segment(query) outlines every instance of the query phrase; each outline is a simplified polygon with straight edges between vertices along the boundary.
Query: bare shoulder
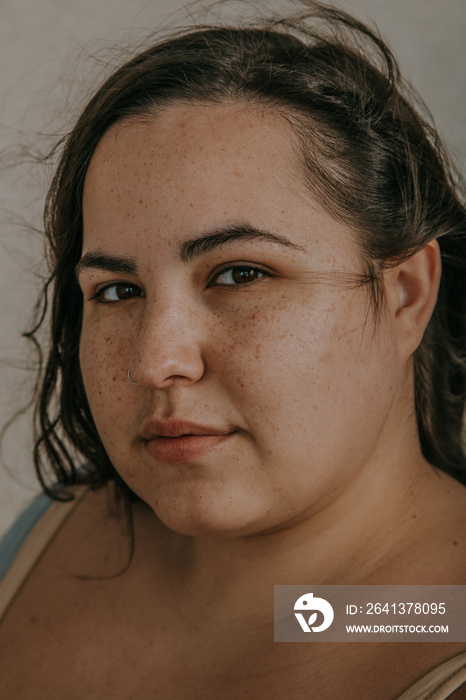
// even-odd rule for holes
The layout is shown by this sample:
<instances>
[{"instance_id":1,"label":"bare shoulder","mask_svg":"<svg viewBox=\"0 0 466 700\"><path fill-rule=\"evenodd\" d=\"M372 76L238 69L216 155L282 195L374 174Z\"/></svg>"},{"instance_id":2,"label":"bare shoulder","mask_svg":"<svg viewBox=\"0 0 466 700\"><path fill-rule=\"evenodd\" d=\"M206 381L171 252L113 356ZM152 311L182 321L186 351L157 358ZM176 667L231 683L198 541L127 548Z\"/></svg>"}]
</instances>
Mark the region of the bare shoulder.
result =
<instances>
[{"instance_id":1,"label":"bare shoulder","mask_svg":"<svg viewBox=\"0 0 466 700\"><path fill-rule=\"evenodd\" d=\"M45 669L43 681L46 685L48 673L56 669L58 685L63 668L69 670L73 663L78 663L84 647L82 640L99 622L99 615L108 614L109 605L103 605L104 600L115 602L118 596L116 589L121 585L121 575L130 560L130 540L123 509L115 506L113 487L109 486L95 492L89 491L80 501L66 519L31 572L9 608L0 626L0 688L11 697L30 697L32 677L34 679L35 691L40 698L41 669Z\"/></svg>"}]
</instances>

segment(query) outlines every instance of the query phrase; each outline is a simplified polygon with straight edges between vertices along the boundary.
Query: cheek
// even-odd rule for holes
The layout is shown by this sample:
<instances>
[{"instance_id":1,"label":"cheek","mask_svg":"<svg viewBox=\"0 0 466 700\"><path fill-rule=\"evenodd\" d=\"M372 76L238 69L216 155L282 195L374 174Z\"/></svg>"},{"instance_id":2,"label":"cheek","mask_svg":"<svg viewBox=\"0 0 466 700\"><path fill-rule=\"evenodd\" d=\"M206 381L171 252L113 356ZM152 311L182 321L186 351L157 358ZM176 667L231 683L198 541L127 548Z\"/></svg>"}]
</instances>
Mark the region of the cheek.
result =
<instances>
[{"instance_id":1,"label":"cheek","mask_svg":"<svg viewBox=\"0 0 466 700\"><path fill-rule=\"evenodd\" d=\"M105 329L98 324L84 319L82 329L80 343L80 364L85 389L89 404L96 426L101 437L104 442L113 441L116 432L115 425L122 421L123 407L127 404L130 395L130 389L127 373L127 354L130 343L113 329Z\"/></svg>"},{"instance_id":2,"label":"cheek","mask_svg":"<svg viewBox=\"0 0 466 700\"><path fill-rule=\"evenodd\" d=\"M224 379L229 382L230 395L238 407L247 408L248 419L261 435L272 432L288 442L298 439L308 450L307 436L312 434L312 444L326 449L331 442L338 446L342 434L349 435L356 425L358 435L372 421L382 420L391 399L397 365L393 339L382 329L375 331L367 311L367 300L358 298L352 293L330 292L326 301L304 303L289 301L265 309L261 308L246 321L237 325L229 343L224 344L224 353L216 359Z\"/></svg>"},{"instance_id":3,"label":"cheek","mask_svg":"<svg viewBox=\"0 0 466 700\"><path fill-rule=\"evenodd\" d=\"M287 389L299 389L304 381L307 385L319 382L324 374L332 372L331 365L345 357L351 350L351 344L349 328L342 328L346 315L337 312L332 303L311 306L285 297L280 301L267 306L260 304L245 318L238 320L228 328L224 328L223 338L212 335L211 347L222 353L216 352L217 364L238 388L238 391L250 391L257 402L276 400L280 403L285 399L281 392Z\"/></svg>"}]
</instances>

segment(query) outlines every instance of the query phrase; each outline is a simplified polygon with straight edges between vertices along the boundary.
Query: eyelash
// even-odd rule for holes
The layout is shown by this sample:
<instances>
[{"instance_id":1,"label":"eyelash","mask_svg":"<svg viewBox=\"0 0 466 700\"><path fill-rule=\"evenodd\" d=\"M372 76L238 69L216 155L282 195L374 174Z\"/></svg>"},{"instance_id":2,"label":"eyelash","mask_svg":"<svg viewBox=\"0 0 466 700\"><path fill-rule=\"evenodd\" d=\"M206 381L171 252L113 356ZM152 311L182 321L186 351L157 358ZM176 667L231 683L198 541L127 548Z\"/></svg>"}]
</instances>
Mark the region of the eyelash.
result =
<instances>
[{"instance_id":1,"label":"eyelash","mask_svg":"<svg viewBox=\"0 0 466 700\"><path fill-rule=\"evenodd\" d=\"M209 282L207 286L212 287L216 286L233 289L242 286L254 284L264 277L271 277L270 273L254 265L231 265L216 272ZM122 301L145 296L142 289L136 285L122 282L113 282L101 288L88 299L103 304L113 304ZM104 297L105 293L112 289L118 289L137 290L139 293L119 299L105 300ZM235 272L260 274L254 279L235 283L233 276ZM219 278L227 273L232 274L233 283L215 283Z\"/></svg>"},{"instance_id":2,"label":"eyelash","mask_svg":"<svg viewBox=\"0 0 466 700\"><path fill-rule=\"evenodd\" d=\"M145 296L141 289L136 285L131 284L122 282L115 282L107 285L99 289L96 293L89 297L89 301L96 301L97 303L108 304L113 304L125 300L125 298L120 299L106 300L104 298L105 293L114 288L138 290L141 294L126 297L126 299L137 298L137 296Z\"/></svg>"},{"instance_id":3,"label":"eyelash","mask_svg":"<svg viewBox=\"0 0 466 700\"><path fill-rule=\"evenodd\" d=\"M236 288L242 286L244 286L256 283L260 279L266 277L271 277L271 274L259 267L249 264L242 264L240 265L231 265L222 269L215 273L208 285L209 287L216 286ZM241 283L225 283L215 284L216 279L217 280L223 275L230 273L234 274L234 272L247 273L261 273L258 278L251 280L247 280Z\"/></svg>"}]
</instances>

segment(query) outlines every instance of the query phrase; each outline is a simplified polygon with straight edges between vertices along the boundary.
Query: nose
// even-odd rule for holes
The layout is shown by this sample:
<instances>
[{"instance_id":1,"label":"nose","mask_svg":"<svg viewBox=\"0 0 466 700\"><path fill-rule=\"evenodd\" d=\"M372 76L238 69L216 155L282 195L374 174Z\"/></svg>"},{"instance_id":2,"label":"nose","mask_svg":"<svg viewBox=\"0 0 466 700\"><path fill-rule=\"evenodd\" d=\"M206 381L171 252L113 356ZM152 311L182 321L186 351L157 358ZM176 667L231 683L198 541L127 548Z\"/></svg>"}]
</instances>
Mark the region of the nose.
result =
<instances>
[{"instance_id":1,"label":"nose","mask_svg":"<svg viewBox=\"0 0 466 700\"><path fill-rule=\"evenodd\" d=\"M133 350L130 360L131 379L141 386L156 388L167 388L175 384L189 385L200 380L206 371L202 353L201 332L202 325L199 319L186 304L167 303L163 309L159 303L151 304L147 303L133 341Z\"/></svg>"}]
</instances>

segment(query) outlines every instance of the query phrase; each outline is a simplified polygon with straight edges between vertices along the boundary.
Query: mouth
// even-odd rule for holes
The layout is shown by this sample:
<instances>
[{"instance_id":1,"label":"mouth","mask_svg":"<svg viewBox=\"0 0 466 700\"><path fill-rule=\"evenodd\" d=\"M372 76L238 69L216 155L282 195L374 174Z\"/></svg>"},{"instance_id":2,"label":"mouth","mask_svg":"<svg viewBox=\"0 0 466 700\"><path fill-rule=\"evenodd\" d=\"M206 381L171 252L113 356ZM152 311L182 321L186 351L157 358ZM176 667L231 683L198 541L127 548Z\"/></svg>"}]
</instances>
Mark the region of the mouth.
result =
<instances>
[{"instance_id":1,"label":"mouth","mask_svg":"<svg viewBox=\"0 0 466 700\"><path fill-rule=\"evenodd\" d=\"M180 421L171 421L169 422L153 422L146 425L142 432L142 439L145 448L151 457L157 461L168 463L180 463L192 461L203 456L232 437L236 432L235 430L197 425Z\"/></svg>"}]
</instances>

